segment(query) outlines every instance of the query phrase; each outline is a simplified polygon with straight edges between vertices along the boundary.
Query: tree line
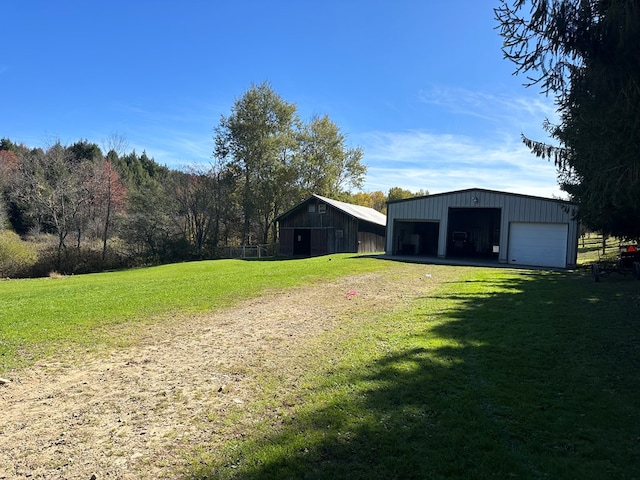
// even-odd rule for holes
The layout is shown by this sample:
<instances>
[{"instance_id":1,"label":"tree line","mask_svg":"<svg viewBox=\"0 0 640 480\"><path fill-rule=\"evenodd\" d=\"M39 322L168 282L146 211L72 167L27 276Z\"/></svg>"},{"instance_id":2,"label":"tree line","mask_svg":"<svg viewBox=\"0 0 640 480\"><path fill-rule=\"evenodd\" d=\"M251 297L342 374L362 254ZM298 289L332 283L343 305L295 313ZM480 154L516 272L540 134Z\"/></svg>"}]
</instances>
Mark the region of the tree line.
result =
<instances>
[{"instance_id":1,"label":"tree line","mask_svg":"<svg viewBox=\"0 0 640 480\"><path fill-rule=\"evenodd\" d=\"M313 193L385 211L386 201L426 194L396 187L387 192L360 193L366 171L362 149L348 145L345 136L328 116L316 116L305 122L298 117L296 106L283 100L267 83L252 86L234 104L229 115L223 115L214 130L212 158L208 164L173 170L158 163L144 152L126 151L126 139L115 134L101 147L85 139L68 146L57 142L46 148L31 148L4 138L0 143L0 276L42 276L54 271L66 274L180 261L217 258L220 247L277 242L276 217Z\"/></svg>"}]
</instances>

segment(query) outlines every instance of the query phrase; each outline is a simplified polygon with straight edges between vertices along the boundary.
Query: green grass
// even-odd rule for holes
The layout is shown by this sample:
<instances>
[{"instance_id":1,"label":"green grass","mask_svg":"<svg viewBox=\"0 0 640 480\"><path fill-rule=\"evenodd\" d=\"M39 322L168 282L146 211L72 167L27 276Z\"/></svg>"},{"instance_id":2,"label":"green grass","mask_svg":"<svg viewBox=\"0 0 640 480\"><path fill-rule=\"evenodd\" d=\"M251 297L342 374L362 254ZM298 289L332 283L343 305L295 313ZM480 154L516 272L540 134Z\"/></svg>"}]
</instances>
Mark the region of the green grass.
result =
<instances>
[{"instance_id":1,"label":"green grass","mask_svg":"<svg viewBox=\"0 0 640 480\"><path fill-rule=\"evenodd\" d=\"M135 340L134 329L145 323L159 321L173 312L204 312L261 294L267 289L280 289L333 278L343 275L382 269L383 265L371 258L336 255L305 260L273 261L254 261L228 260L197 262L98 274L39 279L0 281L0 375L12 369L26 366L41 358L64 349L77 347L90 348L113 344L123 345Z\"/></svg>"},{"instance_id":2,"label":"green grass","mask_svg":"<svg viewBox=\"0 0 640 480\"><path fill-rule=\"evenodd\" d=\"M220 431L212 432L211 443L190 451L190 467L184 479L407 479L416 478L623 479L640 478L640 330L638 326L639 283L620 275L595 284L586 272L571 273L429 265L432 276L423 296L384 314L368 311L366 302L358 302L339 328L305 344L292 345L287 365L261 365L249 378L256 378L254 401L228 413L227 424L215 427L235 432L233 441L219 445ZM3 370L20 367L65 348L92 348L131 341L137 325L170 320L172 312L205 312L268 290L318 283L340 276L376 271L392 276L405 273L403 264L343 255L282 262L200 262L113 273L51 279L0 282L0 348Z\"/></svg>"},{"instance_id":3,"label":"green grass","mask_svg":"<svg viewBox=\"0 0 640 480\"><path fill-rule=\"evenodd\" d=\"M578 265L589 265L596 262L614 262L619 252L620 245L627 245L634 242L625 241L612 237L607 238L605 245L604 252L602 245L602 235L592 233L587 236L580 237L578 241Z\"/></svg>"},{"instance_id":4,"label":"green grass","mask_svg":"<svg viewBox=\"0 0 640 480\"><path fill-rule=\"evenodd\" d=\"M264 398L247 416L264 418L245 439L195 456L188 478L209 479L336 479L484 478L567 479L637 478L640 473L640 402L637 394L640 381L640 335L637 322L638 284L628 280L596 284L584 275L531 271L429 266L441 283L430 294L401 310L376 319L365 311L345 320L345 327L327 336L287 368L292 372L304 371L300 378L260 377Z\"/></svg>"}]
</instances>

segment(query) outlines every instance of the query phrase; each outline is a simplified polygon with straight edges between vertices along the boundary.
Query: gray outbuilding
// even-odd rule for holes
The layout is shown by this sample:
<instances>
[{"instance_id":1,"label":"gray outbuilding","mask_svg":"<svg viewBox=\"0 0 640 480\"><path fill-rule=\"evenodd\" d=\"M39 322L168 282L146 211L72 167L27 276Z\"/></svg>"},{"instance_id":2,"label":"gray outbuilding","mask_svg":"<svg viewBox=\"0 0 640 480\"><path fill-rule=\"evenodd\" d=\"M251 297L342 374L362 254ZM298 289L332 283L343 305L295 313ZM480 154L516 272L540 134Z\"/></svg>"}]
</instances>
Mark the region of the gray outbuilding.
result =
<instances>
[{"instance_id":1,"label":"gray outbuilding","mask_svg":"<svg viewBox=\"0 0 640 480\"><path fill-rule=\"evenodd\" d=\"M386 219L385 215L371 208L347 203L317 195L313 195L276 218L279 228L279 256L314 256L338 253L368 253L384 251L385 245Z\"/></svg>"},{"instance_id":2,"label":"gray outbuilding","mask_svg":"<svg viewBox=\"0 0 640 480\"><path fill-rule=\"evenodd\" d=\"M474 188L389 202L387 208L386 254L391 255L433 256L440 258L484 259L506 264L547 267L572 268L577 264L578 223L575 219L577 204L567 201Z\"/></svg>"}]
</instances>

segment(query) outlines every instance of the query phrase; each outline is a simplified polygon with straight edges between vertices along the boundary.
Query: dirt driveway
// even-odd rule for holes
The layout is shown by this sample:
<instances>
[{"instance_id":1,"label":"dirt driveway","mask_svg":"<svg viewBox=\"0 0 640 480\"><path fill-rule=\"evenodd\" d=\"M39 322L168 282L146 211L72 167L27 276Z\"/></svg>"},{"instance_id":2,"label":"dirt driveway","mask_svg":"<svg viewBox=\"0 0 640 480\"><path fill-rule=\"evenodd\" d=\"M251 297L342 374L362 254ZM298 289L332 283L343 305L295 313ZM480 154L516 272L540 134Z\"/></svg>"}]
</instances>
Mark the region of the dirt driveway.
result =
<instances>
[{"instance_id":1,"label":"dirt driveway","mask_svg":"<svg viewBox=\"0 0 640 480\"><path fill-rule=\"evenodd\" d=\"M375 314L390 311L424 293L432 285L427 266L397 264L381 273L356 276L325 284L271 293L222 311L204 315L174 318L161 322L146 330L134 347L101 352L64 354L65 359L50 359L10 377L12 382L0 387L0 479L140 479L179 478L188 460L188 454L200 445L217 444L244 434L242 427L230 428L230 415L243 414L252 400L254 380L269 365L282 365L305 348L305 344L323 333L339 327L344 319L366 310Z\"/></svg>"}]
</instances>

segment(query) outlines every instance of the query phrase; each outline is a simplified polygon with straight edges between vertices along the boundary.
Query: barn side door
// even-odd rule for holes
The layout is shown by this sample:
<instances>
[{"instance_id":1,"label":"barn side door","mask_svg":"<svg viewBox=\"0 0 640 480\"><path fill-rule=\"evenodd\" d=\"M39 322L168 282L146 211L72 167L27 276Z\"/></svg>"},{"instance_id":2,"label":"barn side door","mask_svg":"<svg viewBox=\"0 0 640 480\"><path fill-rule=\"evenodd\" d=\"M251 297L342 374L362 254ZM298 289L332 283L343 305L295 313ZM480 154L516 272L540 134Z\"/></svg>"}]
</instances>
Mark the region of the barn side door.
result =
<instances>
[{"instance_id":1,"label":"barn side door","mask_svg":"<svg viewBox=\"0 0 640 480\"><path fill-rule=\"evenodd\" d=\"M279 234L280 234L279 243L279 254L285 256L293 256L294 252L294 229L290 228L281 228Z\"/></svg>"},{"instance_id":2,"label":"barn side door","mask_svg":"<svg viewBox=\"0 0 640 480\"><path fill-rule=\"evenodd\" d=\"M327 243L327 229L311 229L310 250L310 256L319 256L328 254Z\"/></svg>"}]
</instances>

